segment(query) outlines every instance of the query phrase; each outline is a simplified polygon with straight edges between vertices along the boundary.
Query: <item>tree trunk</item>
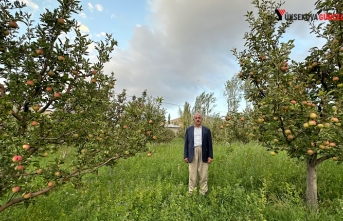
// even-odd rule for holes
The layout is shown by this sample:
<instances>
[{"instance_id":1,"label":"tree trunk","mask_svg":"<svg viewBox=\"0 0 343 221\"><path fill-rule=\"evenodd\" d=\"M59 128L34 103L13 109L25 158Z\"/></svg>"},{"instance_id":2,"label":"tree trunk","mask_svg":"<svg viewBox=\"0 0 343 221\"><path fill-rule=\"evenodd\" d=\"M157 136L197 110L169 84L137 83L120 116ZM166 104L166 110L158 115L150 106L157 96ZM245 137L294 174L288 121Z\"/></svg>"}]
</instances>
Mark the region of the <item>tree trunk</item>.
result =
<instances>
[{"instance_id":1,"label":"tree trunk","mask_svg":"<svg viewBox=\"0 0 343 221\"><path fill-rule=\"evenodd\" d=\"M310 209L315 210L319 209L318 208L317 193L317 170L316 172L317 165L314 163L309 159L307 161L307 177L306 181L307 185L306 192L306 202Z\"/></svg>"}]
</instances>

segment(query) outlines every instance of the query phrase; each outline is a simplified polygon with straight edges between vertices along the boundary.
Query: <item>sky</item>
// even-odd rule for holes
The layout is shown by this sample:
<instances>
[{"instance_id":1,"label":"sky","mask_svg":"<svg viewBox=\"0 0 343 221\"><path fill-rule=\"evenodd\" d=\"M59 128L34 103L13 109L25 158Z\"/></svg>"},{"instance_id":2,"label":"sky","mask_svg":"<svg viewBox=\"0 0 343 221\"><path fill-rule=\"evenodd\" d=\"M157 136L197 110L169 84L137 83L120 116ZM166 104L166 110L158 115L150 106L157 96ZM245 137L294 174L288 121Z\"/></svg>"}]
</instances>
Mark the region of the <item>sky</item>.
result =
<instances>
[{"instance_id":1,"label":"sky","mask_svg":"<svg viewBox=\"0 0 343 221\"><path fill-rule=\"evenodd\" d=\"M249 30L244 14L254 9L250 0L231 1L227 0L80 0L83 9L82 13L73 16L81 25L80 29L95 41L103 40L105 33L111 34L119 42L111 56L111 61L105 65L104 74L114 72L117 80L115 88L116 93L120 93L124 88L129 96L140 96L145 89L150 96L164 98L163 105L172 120L178 117L178 110L187 102L193 106L196 97L202 93L213 93L217 100L213 111L223 116L227 113L227 103L224 94L226 82L239 72L238 63L231 51L234 47L240 51L244 49L244 33ZM292 59L300 61L308 54L308 50L314 46L321 46L323 42L310 33L309 24L304 21L295 21L291 28L286 32L284 40L295 39L295 47L291 55ZM38 19L39 15L46 9L52 10L59 3L55 0L23 0L28 6L27 10L33 15L33 19ZM314 10L314 4L292 0L286 0L282 8L291 13L305 13Z\"/></svg>"}]
</instances>

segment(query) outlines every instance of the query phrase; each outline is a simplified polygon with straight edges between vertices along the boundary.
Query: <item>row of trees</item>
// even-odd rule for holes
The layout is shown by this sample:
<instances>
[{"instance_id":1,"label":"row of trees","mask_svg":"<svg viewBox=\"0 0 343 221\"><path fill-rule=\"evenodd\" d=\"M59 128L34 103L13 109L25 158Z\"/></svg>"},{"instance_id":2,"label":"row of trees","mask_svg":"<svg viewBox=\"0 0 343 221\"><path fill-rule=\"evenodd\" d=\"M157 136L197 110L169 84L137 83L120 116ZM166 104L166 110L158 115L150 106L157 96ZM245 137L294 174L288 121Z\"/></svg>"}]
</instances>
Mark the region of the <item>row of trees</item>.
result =
<instances>
[{"instance_id":1,"label":"row of trees","mask_svg":"<svg viewBox=\"0 0 343 221\"><path fill-rule=\"evenodd\" d=\"M343 112L342 92L343 82L343 40L342 36L343 26L341 20L330 20L316 25L317 20L309 21L311 33L327 42L321 47L314 45L309 54L304 61L295 61L290 59L291 52L294 47L294 40L282 42L282 37L293 23L292 19L281 23L275 15L274 10L282 8L282 4L271 1L264 1L254 0L253 3L257 10L257 16L252 12L246 13L246 20L249 24L251 30L244 35L246 49L240 52L234 49L233 54L237 57L241 70L237 75L241 80L250 85L246 91L247 98L253 102L254 110L251 116L261 135L259 139L264 146L274 153L285 150L291 158L296 158L306 163L307 173L307 180L306 201L308 206L315 211L318 207L317 190L317 179L316 168L327 159L341 160L343 156L342 142L343 136L341 123ZM315 10L320 12L339 15L343 14L343 2L336 0L320 0L315 3Z\"/></svg>"},{"instance_id":2,"label":"row of trees","mask_svg":"<svg viewBox=\"0 0 343 221\"><path fill-rule=\"evenodd\" d=\"M162 99L149 97L145 91L139 96L127 101L125 91L116 95L114 89L116 80L113 74L105 74L102 70L105 63L109 61L110 55L117 43L109 34L104 41L94 42L80 32L78 24L73 15L82 11L78 0L58 0L60 6L52 11L47 9L40 17L40 22L34 25L30 14L23 12L24 4L17 1L0 1L0 18L0 151L0 212L16 204L48 192L60 185L71 182L77 187L81 176L87 173L96 172L98 168L104 165L114 165L118 159L131 156L138 152L146 151L148 142L157 142L165 133L164 122L165 110L161 108ZM94 44L97 51L97 60L90 63L88 48Z\"/></svg>"},{"instance_id":3,"label":"row of trees","mask_svg":"<svg viewBox=\"0 0 343 221\"><path fill-rule=\"evenodd\" d=\"M205 117L204 124L210 127L213 132L214 140L218 142L238 140L247 142L251 139L257 140L269 150L273 155L281 151L286 151L289 157L298 159L306 163L307 172L306 185L306 200L308 207L314 210L318 209L317 177L316 170L319 165L326 160L342 161L343 157L342 143L343 139L342 127L343 113L343 66L343 26L341 20L330 20L316 25L317 20L309 21L309 27L312 33L326 41L322 47L316 46L309 49L310 53L303 61L295 61L290 59L291 52L294 47L294 40L282 42L282 37L293 23L292 19L280 22L273 11L282 7L282 3L277 3L271 0L265 1L253 0L252 4L256 7L257 15L250 11L245 16L251 30L244 34L245 44L245 50L238 52L236 48L232 52L239 62L241 71L225 84L225 94L227 98L228 108L228 116L220 116L212 112L215 100L212 94L203 93L197 97L193 109L187 101L179 113L182 124L185 128L192 124L192 113L201 112ZM343 14L343 2L336 0L320 0L315 3L315 10L325 13L339 15ZM243 96L247 105L246 110L238 114L238 109Z\"/></svg>"}]
</instances>

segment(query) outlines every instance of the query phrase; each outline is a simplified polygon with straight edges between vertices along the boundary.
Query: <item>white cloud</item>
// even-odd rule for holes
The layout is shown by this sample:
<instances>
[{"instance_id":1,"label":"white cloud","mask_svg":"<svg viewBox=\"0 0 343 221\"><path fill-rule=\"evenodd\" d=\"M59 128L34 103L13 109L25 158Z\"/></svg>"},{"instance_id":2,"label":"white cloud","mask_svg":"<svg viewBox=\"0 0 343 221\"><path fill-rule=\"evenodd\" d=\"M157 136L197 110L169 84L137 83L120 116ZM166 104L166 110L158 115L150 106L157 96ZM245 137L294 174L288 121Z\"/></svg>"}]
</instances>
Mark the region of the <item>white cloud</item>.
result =
<instances>
[{"instance_id":1,"label":"white cloud","mask_svg":"<svg viewBox=\"0 0 343 221\"><path fill-rule=\"evenodd\" d=\"M87 17L85 13L83 12L81 12L80 15L82 18L86 18Z\"/></svg>"},{"instance_id":2,"label":"white cloud","mask_svg":"<svg viewBox=\"0 0 343 221\"><path fill-rule=\"evenodd\" d=\"M249 27L244 16L246 12L254 9L250 0L235 1L219 0L206 1L192 0L185 1L177 0L148 0L151 13L148 18L151 26L136 26L132 38L129 42L129 48L125 50L115 50L112 61L105 66L105 73L115 72L118 83L115 89L119 92L123 89L127 89L127 95L140 95L146 88L149 95L156 96L164 96L165 102L182 105L186 101L193 105L196 96L205 91L209 93L214 92L218 101L216 111L226 112L227 106L224 96L224 83L239 71L237 62L232 54L231 49L236 48L240 51L244 46L243 36ZM293 58L301 59L305 56L309 48L314 45L320 45L321 42L310 36L308 23L297 21L288 31L290 37L294 38L297 48L294 52ZM312 10L313 5L295 0L289 0L284 6L287 11L297 13ZM165 106L172 114L171 118L176 118L178 106Z\"/></svg>"},{"instance_id":3,"label":"white cloud","mask_svg":"<svg viewBox=\"0 0 343 221\"><path fill-rule=\"evenodd\" d=\"M91 12L92 12L94 8L92 4L90 3L88 3L88 7Z\"/></svg>"},{"instance_id":4,"label":"white cloud","mask_svg":"<svg viewBox=\"0 0 343 221\"><path fill-rule=\"evenodd\" d=\"M40 9L39 8L39 6L31 0L23 0L21 1L27 5L27 6L32 8L36 10Z\"/></svg>"},{"instance_id":5,"label":"white cloud","mask_svg":"<svg viewBox=\"0 0 343 221\"><path fill-rule=\"evenodd\" d=\"M103 8L100 4L96 4L95 6L96 10L101 12L102 10L103 12Z\"/></svg>"},{"instance_id":6,"label":"white cloud","mask_svg":"<svg viewBox=\"0 0 343 221\"><path fill-rule=\"evenodd\" d=\"M84 33L86 33L90 32L89 28L81 23L82 22L78 22L79 30Z\"/></svg>"},{"instance_id":7,"label":"white cloud","mask_svg":"<svg viewBox=\"0 0 343 221\"><path fill-rule=\"evenodd\" d=\"M101 37L101 36L105 36L107 34L105 32L101 32L98 34L96 34L96 36Z\"/></svg>"},{"instance_id":8,"label":"white cloud","mask_svg":"<svg viewBox=\"0 0 343 221\"><path fill-rule=\"evenodd\" d=\"M110 18L112 19L112 18L116 19L117 18L115 14L112 14Z\"/></svg>"}]
</instances>

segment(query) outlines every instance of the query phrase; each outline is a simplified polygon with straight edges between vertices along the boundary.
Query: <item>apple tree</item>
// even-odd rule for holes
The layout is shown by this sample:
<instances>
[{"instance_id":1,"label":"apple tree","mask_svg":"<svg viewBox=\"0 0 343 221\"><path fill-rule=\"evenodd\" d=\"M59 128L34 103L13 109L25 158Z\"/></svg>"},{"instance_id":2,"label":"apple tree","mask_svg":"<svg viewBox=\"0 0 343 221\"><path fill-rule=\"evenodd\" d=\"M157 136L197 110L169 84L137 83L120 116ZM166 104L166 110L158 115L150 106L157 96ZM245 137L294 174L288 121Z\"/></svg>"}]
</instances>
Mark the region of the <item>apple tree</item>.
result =
<instances>
[{"instance_id":1,"label":"apple tree","mask_svg":"<svg viewBox=\"0 0 343 221\"><path fill-rule=\"evenodd\" d=\"M40 21L36 23L31 19L31 15L23 11L25 5L19 1L0 1L0 74L0 75L0 212L16 204L46 193L60 185L70 182L77 186L83 174L94 172L101 166L115 163L119 158L130 156L139 151L144 151L149 140L153 140L153 134L141 136L136 128L140 127L143 133L147 130L154 132L164 116L159 103L150 103L145 100L146 95L131 102L126 101L125 93L114 96L115 79L113 74L103 74L104 63L109 62L110 54L118 43L108 34L104 41L94 42L81 33L79 25L72 16L82 10L78 0L59 0L59 7L51 11L47 9L40 16ZM94 47L97 54L96 59L90 60L89 49ZM153 119L156 124L149 124L149 119ZM136 109L142 112L135 115ZM136 125L134 129L129 130L132 125Z\"/></svg>"},{"instance_id":2,"label":"apple tree","mask_svg":"<svg viewBox=\"0 0 343 221\"><path fill-rule=\"evenodd\" d=\"M253 3L257 9L258 17L254 16L253 12L247 12L246 19L250 26L250 31L244 35L246 49L240 52L235 49L232 51L239 61L241 70L238 75L242 81L249 81L251 85L246 94L247 98L254 103L254 109L253 116L261 134L260 140L271 152L286 151L290 157L305 161L307 166L306 191L306 201L308 206L313 209L318 209L317 188L317 178L316 169L321 162L330 159L336 161L341 161L343 156L342 141L343 135L341 126L343 105L342 101L343 71L342 65L343 51L343 40L342 35L343 27L341 21L332 20L316 25L317 20L310 21L311 32L320 38L324 38L326 42L321 48L317 47L310 48L310 53L304 61L297 62L290 59L291 51L294 47L294 40L281 41L284 34L294 21L289 20L282 22L277 20L274 9L282 8L282 4L271 1L262 1L254 0ZM315 5L316 10L336 14L342 14L343 5L342 1L317 1Z\"/></svg>"}]
</instances>

